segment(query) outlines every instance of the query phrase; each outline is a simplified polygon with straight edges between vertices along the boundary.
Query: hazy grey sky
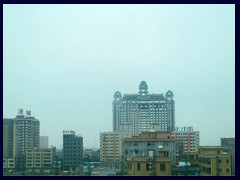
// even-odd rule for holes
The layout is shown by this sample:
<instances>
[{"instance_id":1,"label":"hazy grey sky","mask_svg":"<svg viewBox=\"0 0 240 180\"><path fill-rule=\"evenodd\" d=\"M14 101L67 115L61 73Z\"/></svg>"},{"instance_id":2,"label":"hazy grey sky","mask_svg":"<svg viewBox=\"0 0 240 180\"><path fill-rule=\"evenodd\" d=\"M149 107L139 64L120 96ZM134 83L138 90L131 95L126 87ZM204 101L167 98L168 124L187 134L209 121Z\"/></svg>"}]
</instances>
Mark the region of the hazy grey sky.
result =
<instances>
[{"instance_id":1,"label":"hazy grey sky","mask_svg":"<svg viewBox=\"0 0 240 180\"><path fill-rule=\"evenodd\" d=\"M220 137L235 137L235 9L234 5L3 5L3 117L15 117L19 108L32 111L32 115L40 121L40 134L49 136L50 145L62 146L62 130L74 130L84 138L84 147L99 147L99 132L112 131L112 104L114 92L118 90L123 94L137 93L140 82L144 79L148 85L149 93L165 93L168 89L174 92L176 126L193 126L194 130L200 131L200 145L220 145Z\"/></svg>"}]
</instances>

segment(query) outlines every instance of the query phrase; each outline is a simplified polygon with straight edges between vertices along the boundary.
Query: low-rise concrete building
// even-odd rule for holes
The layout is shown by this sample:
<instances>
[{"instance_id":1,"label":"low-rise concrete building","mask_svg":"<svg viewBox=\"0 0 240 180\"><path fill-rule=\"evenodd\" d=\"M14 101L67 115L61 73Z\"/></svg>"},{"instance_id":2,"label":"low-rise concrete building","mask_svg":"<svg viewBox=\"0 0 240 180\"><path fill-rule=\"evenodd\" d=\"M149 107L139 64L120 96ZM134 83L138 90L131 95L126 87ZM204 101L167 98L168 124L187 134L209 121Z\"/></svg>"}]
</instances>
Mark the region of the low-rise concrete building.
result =
<instances>
[{"instance_id":1,"label":"low-rise concrete building","mask_svg":"<svg viewBox=\"0 0 240 180\"><path fill-rule=\"evenodd\" d=\"M203 146L199 147L199 166L203 168L203 175L210 176L230 176L232 175L231 168L231 159L230 155L223 151L223 147L219 146Z\"/></svg>"},{"instance_id":2,"label":"low-rise concrete building","mask_svg":"<svg viewBox=\"0 0 240 180\"><path fill-rule=\"evenodd\" d=\"M27 172L52 172L53 170L53 165L56 153L56 148L54 147L52 148L35 148L26 150L26 158L25 162L26 162L25 168Z\"/></svg>"},{"instance_id":3,"label":"low-rise concrete building","mask_svg":"<svg viewBox=\"0 0 240 180\"><path fill-rule=\"evenodd\" d=\"M224 152L228 153L231 157L231 163L232 175L235 176L235 138L221 138L221 145L224 149Z\"/></svg>"},{"instance_id":4,"label":"low-rise concrete building","mask_svg":"<svg viewBox=\"0 0 240 180\"><path fill-rule=\"evenodd\" d=\"M140 176L170 176L171 174L171 158L169 157L169 153L160 146L157 153L151 150L149 151L149 155L146 157L140 156L136 156L129 158L127 158L127 175Z\"/></svg>"},{"instance_id":5,"label":"low-rise concrete building","mask_svg":"<svg viewBox=\"0 0 240 180\"><path fill-rule=\"evenodd\" d=\"M147 157L148 155L149 150L153 150L156 152L158 151L158 147L161 146L167 151L168 151L170 159L171 159L171 165L175 164L176 163L175 158L175 139L172 135L172 131L153 131L149 132L143 132L138 136L137 136L130 138L125 138L124 143L124 160L137 156Z\"/></svg>"}]
</instances>

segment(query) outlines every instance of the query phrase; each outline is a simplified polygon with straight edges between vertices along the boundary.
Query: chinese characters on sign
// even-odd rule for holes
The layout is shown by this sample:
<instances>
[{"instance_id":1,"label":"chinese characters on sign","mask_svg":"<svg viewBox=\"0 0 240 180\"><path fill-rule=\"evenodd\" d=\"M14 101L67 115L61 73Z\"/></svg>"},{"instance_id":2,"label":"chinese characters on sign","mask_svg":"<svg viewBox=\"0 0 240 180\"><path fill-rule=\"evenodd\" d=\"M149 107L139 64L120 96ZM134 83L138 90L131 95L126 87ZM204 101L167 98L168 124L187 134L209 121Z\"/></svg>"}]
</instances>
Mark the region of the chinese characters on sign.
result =
<instances>
[{"instance_id":1,"label":"chinese characters on sign","mask_svg":"<svg viewBox=\"0 0 240 180\"><path fill-rule=\"evenodd\" d=\"M190 127L175 127L175 131L193 131L193 127L192 126Z\"/></svg>"},{"instance_id":2,"label":"chinese characters on sign","mask_svg":"<svg viewBox=\"0 0 240 180\"><path fill-rule=\"evenodd\" d=\"M64 129L63 134L75 134L75 131L71 130L65 130Z\"/></svg>"},{"instance_id":3,"label":"chinese characters on sign","mask_svg":"<svg viewBox=\"0 0 240 180\"><path fill-rule=\"evenodd\" d=\"M18 115L23 115L23 109L18 109Z\"/></svg>"},{"instance_id":4,"label":"chinese characters on sign","mask_svg":"<svg viewBox=\"0 0 240 180\"><path fill-rule=\"evenodd\" d=\"M27 112L26 110L26 115L32 116L31 115L31 111L29 109Z\"/></svg>"}]
</instances>

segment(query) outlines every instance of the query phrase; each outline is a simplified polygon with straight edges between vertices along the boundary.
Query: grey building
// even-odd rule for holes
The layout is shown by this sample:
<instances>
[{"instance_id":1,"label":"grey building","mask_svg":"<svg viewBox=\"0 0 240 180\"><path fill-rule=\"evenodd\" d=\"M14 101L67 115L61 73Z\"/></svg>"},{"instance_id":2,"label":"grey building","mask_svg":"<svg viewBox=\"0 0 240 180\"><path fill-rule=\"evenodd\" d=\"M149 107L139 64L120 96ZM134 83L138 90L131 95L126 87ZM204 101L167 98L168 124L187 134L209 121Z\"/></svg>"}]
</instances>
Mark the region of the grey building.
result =
<instances>
[{"instance_id":1,"label":"grey building","mask_svg":"<svg viewBox=\"0 0 240 180\"><path fill-rule=\"evenodd\" d=\"M162 94L148 94L148 87L146 82L142 81L139 86L139 94L125 94L123 95L118 91L114 93L113 110L113 132L120 132L121 126L126 124L130 124L131 129L133 137L139 134L143 131L149 131L151 124L157 124L160 126L160 130L165 131L174 131L175 127L175 103L173 99L173 94L170 90L166 92L165 96Z\"/></svg>"},{"instance_id":2,"label":"grey building","mask_svg":"<svg viewBox=\"0 0 240 180\"><path fill-rule=\"evenodd\" d=\"M56 148L54 147L50 147L52 148L38 148L28 149L26 152L26 165L25 163L26 171L29 172L51 172L54 170L53 167L56 154Z\"/></svg>"},{"instance_id":3,"label":"grey building","mask_svg":"<svg viewBox=\"0 0 240 180\"><path fill-rule=\"evenodd\" d=\"M158 155L157 154L159 147L163 147L169 154L167 155L170 157L171 161L171 165L175 165L176 161L175 156L176 156L175 151L175 139L172 135L172 131L154 131L152 132L142 132L138 137L126 138L124 140L124 146L123 150L124 154L124 158L125 160L132 157L138 156L145 157L149 156L150 151L154 152L153 156L154 155Z\"/></svg>"},{"instance_id":4,"label":"grey building","mask_svg":"<svg viewBox=\"0 0 240 180\"><path fill-rule=\"evenodd\" d=\"M75 131L69 130L71 131L63 131L63 170L66 171L75 171L79 172L82 170L83 162L83 137L79 136L81 135L76 135Z\"/></svg>"},{"instance_id":5,"label":"grey building","mask_svg":"<svg viewBox=\"0 0 240 180\"><path fill-rule=\"evenodd\" d=\"M3 148L4 154L3 158L7 161L9 161L6 159L14 159L15 163L16 171L18 171L23 168L23 164L25 163L26 151L28 149L38 148L40 144L39 145L40 124L39 120L34 117L31 115L31 111L26 111L26 115L23 115L23 110L19 108L18 115L14 118L4 118L3 121Z\"/></svg>"},{"instance_id":6,"label":"grey building","mask_svg":"<svg viewBox=\"0 0 240 180\"><path fill-rule=\"evenodd\" d=\"M26 149L37 147L39 147L39 143L40 125L39 120L35 119L35 117L31 116L31 112L27 110L27 115L23 115L23 113L22 109L19 109L19 111L18 115L14 118L4 118L3 121L3 135L4 157L11 158L15 158L13 157L23 154L21 153L25 153Z\"/></svg>"},{"instance_id":7,"label":"grey building","mask_svg":"<svg viewBox=\"0 0 240 180\"><path fill-rule=\"evenodd\" d=\"M16 138L15 134L16 130L16 124L14 120L14 118L4 118L3 121L3 158L10 159L15 157L16 150L15 152L16 142Z\"/></svg>"},{"instance_id":8,"label":"grey building","mask_svg":"<svg viewBox=\"0 0 240 180\"><path fill-rule=\"evenodd\" d=\"M30 149L35 147L39 147L40 143L39 141L40 127L39 127L40 125L39 120L36 119L32 116L28 116L24 117L24 115L19 115L15 118L16 124L16 139L17 137L16 146L16 154L19 155L26 152L26 149Z\"/></svg>"}]
</instances>

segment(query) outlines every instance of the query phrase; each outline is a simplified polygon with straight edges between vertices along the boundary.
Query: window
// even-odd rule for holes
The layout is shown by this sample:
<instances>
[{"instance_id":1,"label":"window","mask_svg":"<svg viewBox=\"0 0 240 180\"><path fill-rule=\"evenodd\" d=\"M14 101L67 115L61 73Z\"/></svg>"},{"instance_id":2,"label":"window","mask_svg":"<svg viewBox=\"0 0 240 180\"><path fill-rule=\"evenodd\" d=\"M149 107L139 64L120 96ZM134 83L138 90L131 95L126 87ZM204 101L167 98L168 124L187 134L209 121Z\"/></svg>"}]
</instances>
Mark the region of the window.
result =
<instances>
[{"instance_id":1,"label":"window","mask_svg":"<svg viewBox=\"0 0 240 180\"><path fill-rule=\"evenodd\" d=\"M220 158L218 161L218 163L221 163L222 162Z\"/></svg>"},{"instance_id":2,"label":"window","mask_svg":"<svg viewBox=\"0 0 240 180\"><path fill-rule=\"evenodd\" d=\"M160 163L160 171L166 171L166 164Z\"/></svg>"},{"instance_id":3,"label":"window","mask_svg":"<svg viewBox=\"0 0 240 180\"><path fill-rule=\"evenodd\" d=\"M229 173L229 169L227 167L226 172Z\"/></svg>"},{"instance_id":4,"label":"window","mask_svg":"<svg viewBox=\"0 0 240 180\"><path fill-rule=\"evenodd\" d=\"M140 163L137 163L137 170L140 170Z\"/></svg>"},{"instance_id":5,"label":"window","mask_svg":"<svg viewBox=\"0 0 240 180\"><path fill-rule=\"evenodd\" d=\"M147 171L151 170L151 165L148 163L146 163L146 169Z\"/></svg>"},{"instance_id":6,"label":"window","mask_svg":"<svg viewBox=\"0 0 240 180\"><path fill-rule=\"evenodd\" d=\"M229 163L229 159L226 159L226 163Z\"/></svg>"},{"instance_id":7,"label":"window","mask_svg":"<svg viewBox=\"0 0 240 180\"><path fill-rule=\"evenodd\" d=\"M206 168L206 172L207 174L211 174L211 168Z\"/></svg>"}]
</instances>

